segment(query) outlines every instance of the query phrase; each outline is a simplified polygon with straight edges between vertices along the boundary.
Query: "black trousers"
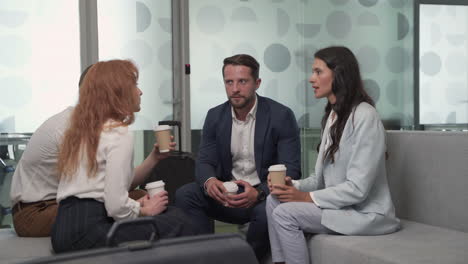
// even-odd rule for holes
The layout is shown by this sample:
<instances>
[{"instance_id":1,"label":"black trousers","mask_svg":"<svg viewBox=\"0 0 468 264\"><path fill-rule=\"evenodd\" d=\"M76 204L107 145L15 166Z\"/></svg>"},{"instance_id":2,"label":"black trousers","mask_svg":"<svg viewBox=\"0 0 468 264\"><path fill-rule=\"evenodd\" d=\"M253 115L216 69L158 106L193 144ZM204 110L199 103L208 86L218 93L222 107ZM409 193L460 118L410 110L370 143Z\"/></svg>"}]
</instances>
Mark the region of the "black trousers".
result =
<instances>
[{"instance_id":1,"label":"black trousers","mask_svg":"<svg viewBox=\"0 0 468 264\"><path fill-rule=\"evenodd\" d=\"M70 197L60 202L55 223L52 229L51 238L53 249L57 253L101 247L105 246L106 236L114 222L114 218L108 217L104 203L91 199L81 199L74 197ZM158 238L167 238L190 235L194 234L193 229L187 219L186 215L179 209L169 206L167 210L159 215L153 217L158 231ZM115 241L118 243L135 240L148 240L153 230L152 226L140 225L128 226L119 231Z\"/></svg>"},{"instance_id":2,"label":"black trousers","mask_svg":"<svg viewBox=\"0 0 468 264\"><path fill-rule=\"evenodd\" d=\"M266 202L264 201L251 208L231 208L223 206L213 199L205 194L198 184L194 183L189 183L179 188L176 193L176 198L175 205L186 213L190 218L194 226L199 234L213 233L212 223L212 219L234 224L244 224L250 222L248 231L246 237L247 242L250 244L254 251L258 260L261 260L267 253L269 249L269 241L266 212L265 208Z\"/></svg>"}]
</instances>

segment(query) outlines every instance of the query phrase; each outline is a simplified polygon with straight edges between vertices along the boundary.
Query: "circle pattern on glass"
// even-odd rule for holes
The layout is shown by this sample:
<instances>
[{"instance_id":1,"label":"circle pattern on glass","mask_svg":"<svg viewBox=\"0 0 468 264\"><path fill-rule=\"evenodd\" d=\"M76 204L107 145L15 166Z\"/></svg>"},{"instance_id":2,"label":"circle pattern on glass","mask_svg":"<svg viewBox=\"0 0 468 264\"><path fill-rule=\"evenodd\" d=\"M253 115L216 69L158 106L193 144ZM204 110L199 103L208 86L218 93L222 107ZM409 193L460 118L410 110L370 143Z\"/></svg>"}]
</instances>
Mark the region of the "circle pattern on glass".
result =
<instances>
[{"instance_id":1,"label":"circle pattern on glass","mask_svg":"<svg viewBox=\"0 0 468 264\"><path fill-rule=\"evenodd\" d=\"M233 21L250 22L255 22L257 21L257 17L255 13L251 8L245 7L239 7L233 11L231 18Z\"/></svg>"},{"instance_id":2,"label":"circle pattern on glass","mask_svg":"<svg viewBox=\"0 0 468 264\"><path fill-rule=\"evenodd\" d=\"M349 15L343 11L334 11L327 17L326 22L326 27L329 34L337 38L341 39L346 37L350 32L352 28L352 23L351 19Z\"/></svg>"},{"instance_id":3,"label":"circle pattern on glass","mask_svg":"<svg viewBox=\"0 0 468 264\"><path fill-rule=\"evenodd\" d=\"M359 0L359 2L362 6L369 7L376 5L377 1L378 0Z\"/></svg>"},{"instance_id":4,"label":"circle pattern on glass","mask_svg":"<svg viewBox=\"0 0 468 264\"><path fill-rule=\"evenodd\" d=\"M364 46L357 51L356 55L362 72L367 73L371 73L375 72L380 64L380 56L376 48L369 46Z\"/></svg>"},{"instance_id":5,"label":"circle pattern on glass","mask_svg":"<svg viewBox=\"0 0 468 264\"><path fill-rule=\"evenodd\" d=\"M150 26L151 22L151 12L149 8L143 3L142 3L138 1L136 3L136 26L137 32L143 32Z\"/></svg>"},{"instance_id":6,"label":"circle pattern on glass","mask_svg":"<svg viewBox=\"0 0 468 264\"><path fill-rule=\"evenodd\" d=\"M274 43L267 47L264 53L264 62L267 67L273 72L281 72L287 69L289 66L291 62L291 56L289 51L284 45L276 43Z\"/></svg>"},{"instance_id":7,"label":"circle pattern on glass","mask_svg":"<svg viewBox=\"0 0 468 264\"><path fill-rule=\"evenodd\" d=\"M435 54L437 53L430 51L432 52L427 52L423 54L420 60L420 68L423 73L427 75L433 76L439 73L440 72L442 63L441 64L441 59L438 54Z\"/></svg>"},{"instance_id":8,"label":"circle pattern on glass","mask_svg":"<svg viewBox=\"0 0 468 264\"><path fill-rule=\"evenodd\" d=\"M364 87L369 96L373 99L375 103L377 103L380 97L380 88L378 84L375 80L369 79L364 79L363 82Z\"/></svg>"},{"instance_id":9,"label":"circle pattern on glass","mask_svg":"<svg viewBox=\"0 0 468 264\"><path fill-rule=\"evenodd\" d=\"M303 24L299 23L301 24L296 24L296 29L300 35L301 34L304 38L312 38L314 37L320 32L321 26L320 24Z\"/></svg>"},{"instance_id":10,"label":"circle pattern on glass","mask_svg":"<svg viewBox=\"0 0 468 264\"><path fill-rule=\"evenodd\" d=\"M408 34L409 30L409 24L408 20L404 14L398 13L397 24L397 39L400 40L401 40Z\"/></svg>"},{"instance_id":11,"label":"circle pattern on glass","mask_svg":"<svg viewBox=\"0 0 468 264\"><path fill-rule=\"evenodd\" d=\"M410 57L408 53L404 48L400 47L393 47L387 52L385 60L387 66L390 71L394 73L401 73L405 71L409 65L409 59Z\"/></svg>"}]
</instances>

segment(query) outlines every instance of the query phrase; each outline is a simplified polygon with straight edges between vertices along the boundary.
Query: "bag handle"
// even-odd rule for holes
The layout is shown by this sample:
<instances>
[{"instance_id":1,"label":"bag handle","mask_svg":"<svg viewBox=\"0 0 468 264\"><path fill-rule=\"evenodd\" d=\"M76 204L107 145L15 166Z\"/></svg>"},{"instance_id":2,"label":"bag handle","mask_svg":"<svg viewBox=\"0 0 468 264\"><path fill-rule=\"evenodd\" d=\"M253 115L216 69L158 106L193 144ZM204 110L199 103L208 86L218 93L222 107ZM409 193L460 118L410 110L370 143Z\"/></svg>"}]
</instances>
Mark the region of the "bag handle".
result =
<instances>
[{"instance_id":1,"label":"bag handle","mask_svg":"<svg viewBox=\"0 0 468 264\"><path fill-rule=\"evenodd\" d=\"M158 229L153 217L149 216L145 216L147 217L139 217L135 219L118 221L119 222L114 222L114 223L111 228L108 232L106 238L106 245L107 247L111 247L115 246L114 241L115 238L118 233L119 229L120 229L125 226L134 225L149 225L153 227L153 230L149 239L148 240L149 243L158 239Z\"/></svg>"},{"instance_id":2,"label":"bag handle","mask_svg":"<svg viewBox=\"0 0 468 264\"><path fill-rule=\"evenodd\" d=\"M163 125L176 126L178 129L178 136L179 152L182 152L181 145L182 145L181 140L181 123L180 121L172 120L168 120L164 121L159 121L158 123L159 125Z\"/></svg>"}]
</instances>

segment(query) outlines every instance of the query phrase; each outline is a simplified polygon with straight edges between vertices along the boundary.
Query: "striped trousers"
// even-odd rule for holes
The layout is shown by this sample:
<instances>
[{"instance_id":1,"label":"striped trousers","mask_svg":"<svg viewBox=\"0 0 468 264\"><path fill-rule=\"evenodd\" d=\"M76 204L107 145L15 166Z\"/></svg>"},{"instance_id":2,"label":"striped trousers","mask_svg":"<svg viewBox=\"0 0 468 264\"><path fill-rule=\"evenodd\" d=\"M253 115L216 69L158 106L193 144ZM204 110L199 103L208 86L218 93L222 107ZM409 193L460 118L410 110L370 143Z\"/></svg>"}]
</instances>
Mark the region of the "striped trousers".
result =
<instances>
[{"instance_id":1,"label":"striped trousers","mask_svg":"<svg viewBox=\"0 0 468 264\"><path fill-rule=\"evenodd\" d=\"M103 203L92 199L81 199L74 197L70 197L60 202L58 209L57 217L51 233L52 247L56 253L79 250L102 247L105 246L106 236L114 222L113 218L107 216L107 212ZM167 238L190 235L194 234L190 224L182 211L173 207L169 207L166 211L153 217L158 231L157 238ZM133 226L125 226L119 231L114 242L120 243L135 240L148 240L153 230L152 226L142 225L137 225Z\"/></svg>"}]
</instances>

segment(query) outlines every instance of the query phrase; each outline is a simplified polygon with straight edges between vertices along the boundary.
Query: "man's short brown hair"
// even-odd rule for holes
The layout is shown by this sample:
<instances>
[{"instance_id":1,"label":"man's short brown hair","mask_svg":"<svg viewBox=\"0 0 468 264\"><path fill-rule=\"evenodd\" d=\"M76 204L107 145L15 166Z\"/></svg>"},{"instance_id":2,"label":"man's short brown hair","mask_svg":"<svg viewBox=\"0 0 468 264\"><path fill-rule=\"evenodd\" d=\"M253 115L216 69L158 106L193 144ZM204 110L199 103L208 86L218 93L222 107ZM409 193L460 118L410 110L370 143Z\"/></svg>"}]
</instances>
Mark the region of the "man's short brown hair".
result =
<instances>
[{"instance_id":1,"label":"man's short brown hair","mask_svg":"<svg viewBox=\"0 0 468 264\"><path fill-rule=\"evenodd\" d=\"M259 78L259 64L256 59L249 55L245 54L238 54L233 56L225 58L223 62L224 66L223 64L222 73L224 78L224 70L227 65L240 65L249 67L251 70L251 74L255 81Z\"/></svg>"}]
</instances>

